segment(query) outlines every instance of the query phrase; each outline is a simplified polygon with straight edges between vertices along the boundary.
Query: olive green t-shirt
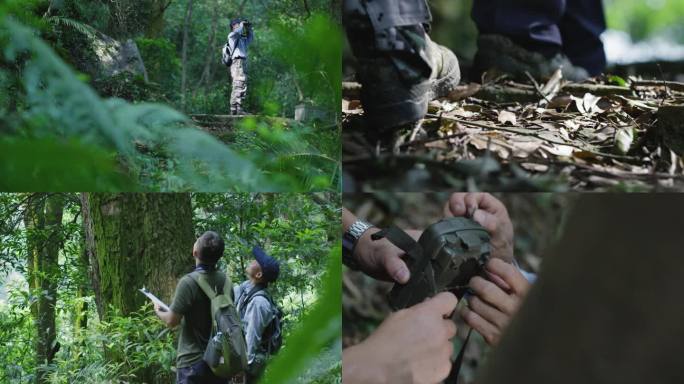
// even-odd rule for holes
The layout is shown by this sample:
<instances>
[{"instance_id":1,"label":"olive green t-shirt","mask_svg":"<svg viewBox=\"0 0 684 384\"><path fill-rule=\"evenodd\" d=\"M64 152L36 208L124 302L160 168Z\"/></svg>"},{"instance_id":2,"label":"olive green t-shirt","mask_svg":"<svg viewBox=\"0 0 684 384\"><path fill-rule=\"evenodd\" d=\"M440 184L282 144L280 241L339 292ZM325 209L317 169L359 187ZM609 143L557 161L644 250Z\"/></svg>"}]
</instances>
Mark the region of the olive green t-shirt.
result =
<instances>
[{"instance_id":1,"label":"olive green t-shirt","mask_svg":"<svg viewBox=\"0 0 684 384\"><path fill-rule=\"evenodd\" d=\"M200 361L207 346L211 331L210 300L189 274L181 278L177 285L170 309L182 317L177 353L177 368L188 367ZM225 274L219 271L205 272L209 282L218 294L222 293L225 280Z\"/></svg>"}]
</instances>

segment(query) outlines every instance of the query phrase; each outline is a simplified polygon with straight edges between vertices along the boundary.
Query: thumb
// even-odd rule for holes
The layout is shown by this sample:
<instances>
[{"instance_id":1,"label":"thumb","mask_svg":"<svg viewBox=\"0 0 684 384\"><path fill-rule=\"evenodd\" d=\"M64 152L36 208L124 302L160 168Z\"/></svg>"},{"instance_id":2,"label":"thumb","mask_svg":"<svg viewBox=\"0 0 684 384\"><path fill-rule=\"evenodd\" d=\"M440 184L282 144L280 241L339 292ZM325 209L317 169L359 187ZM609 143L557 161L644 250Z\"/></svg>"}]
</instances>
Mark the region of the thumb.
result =
<instances>
[{"instance_id":1,"label":"thumb","mask_svg":"<svg viewBox=\"0 0 684 384\"><path fill-rule=\"evenodd\" d=\"M437 311L441 315L446 316L450 316L453 312L455 308L458 303L458 300L455 295L450 292L442 292L418 305L428 309Z\"/></svg>"},{"instance_id":2,"label":"thumb","mask_svg":"<svg viewBox=\"0 0 684 384\"><path fill-rule=\"evenodd\" d=\"M486 211L481 209L477 209L472 216L474 221L478 222L492 237L496 234L498 227L498 218L494 215Z\"/></svg>"},{"instance_id":3,"label":"thumb","mask_svg":"<svg viewBox=\"0 0 684 384\"><path fill-rule=\"evenodd\" d=\"M399 283L404 284L408 281L410 277L410 273L408 268L404 261L400 258L398 254L392 254L384 256L383 265L388 275L394 280Z\"/></svg>"}]
</instances>

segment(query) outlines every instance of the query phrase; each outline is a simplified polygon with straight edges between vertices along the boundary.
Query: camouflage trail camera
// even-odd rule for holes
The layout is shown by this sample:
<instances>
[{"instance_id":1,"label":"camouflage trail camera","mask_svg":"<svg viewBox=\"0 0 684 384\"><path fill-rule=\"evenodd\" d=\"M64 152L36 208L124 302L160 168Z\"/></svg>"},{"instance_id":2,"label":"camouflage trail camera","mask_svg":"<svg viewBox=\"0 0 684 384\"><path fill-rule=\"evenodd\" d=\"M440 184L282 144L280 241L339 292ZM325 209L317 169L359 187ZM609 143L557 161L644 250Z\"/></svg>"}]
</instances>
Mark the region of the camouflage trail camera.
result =
<instances>
[{"instance_id":1,"label":"camouflage trail camera","mask_svg":"<svg viewBox=\"0 0 684 384\"><path fill-rule=\"evenodd\" d=\"M372 235L373 240L385 238L407 253L406 261L411 274L410 280L405 284L395 284L389 295L390 306L396 310L409 307L419 303L425 299L443 291L453 292L459 299L468 291L468 281L474 276L484 274L484 266L490 255L490 236L482 226L468 218L459 217L444 219L427 227L417 242L402 230L396 227L390 227Z\"/></svg>"}]
</instances>

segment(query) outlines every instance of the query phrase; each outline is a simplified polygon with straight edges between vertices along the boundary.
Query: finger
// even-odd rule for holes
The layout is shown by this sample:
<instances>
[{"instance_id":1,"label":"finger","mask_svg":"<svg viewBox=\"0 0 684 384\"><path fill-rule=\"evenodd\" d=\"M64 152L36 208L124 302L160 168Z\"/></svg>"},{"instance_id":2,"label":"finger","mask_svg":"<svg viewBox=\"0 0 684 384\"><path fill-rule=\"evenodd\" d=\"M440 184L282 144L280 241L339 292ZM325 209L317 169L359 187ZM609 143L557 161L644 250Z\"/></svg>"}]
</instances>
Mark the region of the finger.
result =
<instances>
[{"instance_id":1,"label":"finger","mask_svg":"<svg viewBox=\"0 0 684 384\"><path fill-rule=\"evenodd\" d=\"M448 316L452 314L458 302L456 296L449 292L441 292L435 296L417 305L418 306L429 311L436 311L439 315L444 316Z\"/></svg>"},{"instance_id":2,"label":"finger","mask_svg":"<svg viewBox=\"0 0 684 384\"><path fill-rule=\"evenodd\" d=\"M488 193L468 193L465 198L465 204L469 209L469 213L472 215L476 209L481 209L486 211L492 214L499 214L506 211L506 209L502 202L492 195Z\"/></svg>"},{"instance_id":3,"label":"finger","mask_svg":"<svg viewBox=\"0 0 684 384\"><path fill-rule=\"evenodd\" d=\"M475 293L480 299L497 308L503 312L510 315L514 312L516 303L514 297L509 295L505 292L497 285L479 276L475 276L470 280L469 285Z\"/></svg>"},{"instance_id":4,"label":"finger","mask_svg":"<svg viewBox=\"0 0 684 384\"><path fill-rule=\"evenodd\" d=\"M468 305L470 309L484 319L493 324L499 329L503 329L507 325L510 318L509 316L503 313L496 308L486 303L475 296L468 299Z\"/></svg>"},{"instance_id":5,"label":"finger","mask_svg":"<svg viewBox=\"0 0 684 384\"><path fill-rule=\"evenodd\" d=\"M444 322L445 335L447 339L451 339L455 336L457 331L457 327L453 320L451 318L443 320Z\"/></svg>"},{"instance_id":6,"label":"finger","mask_svg":"<svg viewBox=\"0 0 684 384\"><path fill-rule=\"evenodd\" d=\"M475 312L470 309L466 306L463 306L460 311L460 313L465 322L483 336L488 344L495 345L498 341L500 333L497 327L490 323Z\"/></svg>"},{"instance_id":7,"label":"finger","mask_svg":"<svg viewBox=\"0 0 684 384\"><path fill-rule=\"evenodd\" d=\"M512 289L509 284L502 279L502 278L497 275L490 272L485 269L485 273L487 277L487 279L493 282L501 288L507 292L510 292Z\"/></svg>"},{"instance_id":8,"label":"finger","mask_svg":"<svg viewBox=\"0 0 684 384\"><path fill-rule=\"evenodd\" d=\"M529 289L530 284L517 267L500 259L492 258L487 263L485 267L487 271L491 274L498 276L510 286L512 291L520 295L525 295Z\"/></svg>"},{"instance_id":9,"label":"finger","mask_svg":"<svg viewBox=\"0 0 684 384\"><path fill-rule=\"evenodd\" d=\"M499 218L494 214L488 212L482 209L476 209L472 216L473 220L480 224L490 235L490 236L495 237L499 228Z\"/></svg>"},{"instance_id":10,"label":"finger","mask_svg":"<svg viewBox=\"0 0 684 384\"><path fill-rule=\"evenodd\" d=\"M404 284L409 281L410 276L410 272L405 262L400 258L399 253L394 254L387 254L384 258L382 262L384 268L389 276L397 282L401 284Z\"/></svg>"},{"instance_id":11,"label":"finger","mask_svg":"<svg viewBox=\"0 0 684 384\"><path fill-rule=\"evenodd\" d=\"M453 217L451 216L461 217L466 215L466 209L465 200L466 193L453 193L450 197L446 204L444 209L444 213L446 217Z\"/></svg>"},{"instance_id":12,"label":"finger","mask_svg":"<svg viewBox=\"0 0 684 384\"><path fill-rule=\"evenodd\" d=\"M466 207L466 216L472 217L477 209L485 209L485 198L490 194L484 193L469 193L464 196L464 203Z\"/></svg>"}]
</instances>

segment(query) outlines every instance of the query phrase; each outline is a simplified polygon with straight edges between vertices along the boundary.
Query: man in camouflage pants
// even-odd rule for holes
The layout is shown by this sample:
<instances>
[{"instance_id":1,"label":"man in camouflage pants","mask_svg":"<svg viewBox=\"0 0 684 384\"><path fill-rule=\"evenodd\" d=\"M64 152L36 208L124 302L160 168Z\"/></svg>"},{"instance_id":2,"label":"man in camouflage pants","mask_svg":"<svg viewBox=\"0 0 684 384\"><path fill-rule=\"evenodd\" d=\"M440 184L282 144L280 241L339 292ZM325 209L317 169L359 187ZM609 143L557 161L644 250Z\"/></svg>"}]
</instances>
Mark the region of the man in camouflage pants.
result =
<instances>
[{"instance_id":1,"label":"man in camouflage pants","mask_svg":"<svg viewBox=\"0 0 684 384\"><path fill-rule=\"evenodd\" d=\"M357 60L357 80L362 84L361 99L366 119L370 125L380 130L397 127L412 123L420 119L426 114L429 100L436 97L443 97L456 87L460 80L460 72L457 59L451 51L431 41L427 33L431 19L430 11L425 0L345 0L343 4L343 22L353 53Z\"/></svg>"},{"instance_id":2,"label":"man in camouflage pants","mask_svg":"<svg viewBox=\"0 0 684 384\"><path fill-rule=\"evenodd\" d=\"M232 60L230 70L232 82L232 88L230 100L231 115L245 115L246 113L243 108L243 105L247 90L247 49L253 38L253 33L249 24L245 20L235 19L231 21L231 31L228 37L228 42Z\"/></svg>"}]
</instances>

